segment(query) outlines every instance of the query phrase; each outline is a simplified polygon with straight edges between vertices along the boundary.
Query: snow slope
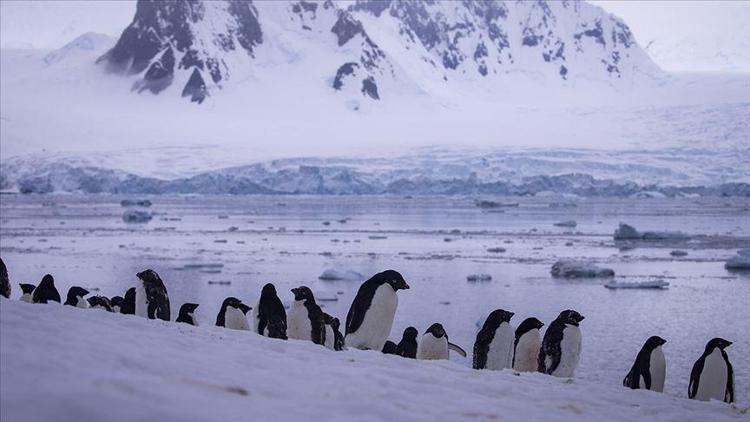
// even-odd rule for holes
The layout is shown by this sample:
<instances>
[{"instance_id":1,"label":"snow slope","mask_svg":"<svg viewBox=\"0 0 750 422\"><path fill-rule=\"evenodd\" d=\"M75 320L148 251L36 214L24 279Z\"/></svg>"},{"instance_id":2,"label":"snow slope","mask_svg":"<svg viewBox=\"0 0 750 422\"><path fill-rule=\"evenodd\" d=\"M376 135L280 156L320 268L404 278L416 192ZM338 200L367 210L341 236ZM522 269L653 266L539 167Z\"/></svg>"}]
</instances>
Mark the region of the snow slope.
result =
<instances>
[{"instance_id":1,"label":"snow slope","mask_svg":"<svg viewBox=\"0 0 750 422\"><path fill-rule=\"evenodd\" d=\"M717 421L747 420L747 409L716 402L705 403L649 392L635 391L574 380L569 382L539 374L514 375L510 372L476 371L451 361L419 362L371 352L355 351L333 352L310 343L271 340L245 332L156 321L93 310L82 310L56 305L35 305L0 299L0 419L18 422L45 420L98 420L121 421L160 420L202 421L213 420L373 420L456 420L601 421L661 420L666 421Z\"/></svg>"}]
</instances>

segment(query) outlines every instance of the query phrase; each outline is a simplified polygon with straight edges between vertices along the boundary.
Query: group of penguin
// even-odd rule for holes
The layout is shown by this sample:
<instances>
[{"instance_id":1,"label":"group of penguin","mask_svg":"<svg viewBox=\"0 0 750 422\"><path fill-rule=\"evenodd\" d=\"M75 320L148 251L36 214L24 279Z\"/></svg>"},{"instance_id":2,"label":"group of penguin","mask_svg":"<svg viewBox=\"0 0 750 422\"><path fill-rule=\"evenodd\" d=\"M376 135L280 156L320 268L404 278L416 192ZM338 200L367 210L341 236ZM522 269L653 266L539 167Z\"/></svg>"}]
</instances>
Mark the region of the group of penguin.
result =
<instances>
[{"instance_id":1,"label":"group of penguin","mask_svg":"<svg viewBox=\"0 0 750 422\"><path fill-rule=\"evenodd\" d=\"M251 331L270 338L307 340L334 350L349 348L380 351L408 358L429 360L448 359L449 351L455 351L465 358L468 354L459 346L451 342L441 323L433 323L418 340L417 328L407 327L398 343L388 340L398 304L397 291L411 288L396 270L386 270L373 276L361 285L347 314L344 335L340 331L340 321L322 310L316 303L312 290L304 285L293 289L294 301L287 312L272 283L265 284L254 309L233 296L225 299L217 316L215 325L231 329ZM497 308L489 314L476 337L473 352L473 368L492 370L512 369L518 372L540 372L559 377L572 377L578 365L582 343L580 324L584 317L574 310L565 310L550 324L542 338L540 331L544 324L536 318L527 318L515 329L511 324L512 312ZM80 287L70 287L64 304L82 308L99 308L108 311L170 321L170 305L166 287L156 271L146 270L137 274L138 282L121 297L94 296L84 300L89 291ZM688 391L689 398L707 401L711 399L734 403L734 382L733 369L725 350L732 342L715 337L707 344L703 353L693 366ZM645 389L662 392L665 380L666 362L662 347L667 341L657 336L652 336L645 342L623 382L624 386L634 389ZM22 291L21 300L34 303L62 302L52 276L47 273L38 285L20 284ZM199 304L186 303L181 306L176 322L198 325L194 313ZM10 284L6 267L0 258L0 295L10 298Z\"/></svg>"}]
</instances>

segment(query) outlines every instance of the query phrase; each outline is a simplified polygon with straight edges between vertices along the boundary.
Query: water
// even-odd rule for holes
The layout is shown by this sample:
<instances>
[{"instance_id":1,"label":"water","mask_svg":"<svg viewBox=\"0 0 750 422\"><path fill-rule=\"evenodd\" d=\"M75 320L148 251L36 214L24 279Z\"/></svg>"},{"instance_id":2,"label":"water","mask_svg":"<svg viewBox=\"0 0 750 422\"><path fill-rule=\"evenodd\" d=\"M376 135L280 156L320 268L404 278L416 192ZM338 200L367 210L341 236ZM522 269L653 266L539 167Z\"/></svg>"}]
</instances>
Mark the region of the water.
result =
<instances>
[{"instance_id":1,"label":"water","mask_svg":"<svg viewBox=\"0 0 750 422\"><path fill-rule=\"evenodd\" d=\"M71 284L100 289L95 294L120 295L135 282L135 273L150 267L158 272L168 286L174 318L181 302L199 302L198 316L204 324L212 324L223 298L235 295L253 306L264 282L274 282L285 304L293 299L289 289L304 283L312 288L327 311L344 319L359 282L317 280L324 269L353 270L368 276L389 267L400 271L413 288L399 293L400 303L391 338L397 341L404 327L412 325L422 331L434 322L442 322L452 341L471 351L478 323L495 307L515 311L514 324L534 315L548 324L562 309L574 308L587 317L582 324L584 349L576 377L619 385L645 339L654 334L666 338L667 376L665 393L685 397L691 367L709 339L718 335L735 343L727 350L735 368L737 401L746 404L750 401L750 330L747 323L750 273L727 272L722 263L740 247L750 247L750 199L605 199L487 198L520 205L488 211L475 207L473 198L453 197L419 198L275 196L152 196L154 219L147 224L124 224L120 197L71 195L39 196L0 196L0 250L14 282L38 282L44 273L52 273L63 296ZM661 277L672 285L666 290L610 290L602 287L604 280L560 280L549 277L550 266L560 257L585 258L615 270L618 280L633 281ZM637 245L633 249L614 242L611 235L620 220L643 230L681 230L695 236L691 241ZM493 281L469 283L467 274L490 273ZM575 229L556 227L552 223L573 219L579 223ZM675 248L689 252L686 257L674 258L668 253ZM486 252L494 246L507 249L502 253ZM468 366L471 361L452 357Z\"/></svg>"}]
</instances>

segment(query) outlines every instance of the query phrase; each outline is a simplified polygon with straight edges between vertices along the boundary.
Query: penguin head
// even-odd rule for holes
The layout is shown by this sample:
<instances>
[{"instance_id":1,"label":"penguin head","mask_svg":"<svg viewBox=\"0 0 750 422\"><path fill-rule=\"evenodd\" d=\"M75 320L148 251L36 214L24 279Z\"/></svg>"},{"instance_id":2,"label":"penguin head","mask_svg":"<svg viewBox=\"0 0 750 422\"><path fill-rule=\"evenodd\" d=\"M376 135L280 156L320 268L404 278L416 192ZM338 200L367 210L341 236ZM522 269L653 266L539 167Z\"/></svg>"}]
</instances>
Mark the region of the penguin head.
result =
<instances>
[{"instance_id":1,"label":"penguin head","mask_svg":"<svg viewBox=\"0 0 750 422\"><path fill-rule=\"evenodd\" d=\"M158 274L154 270L148 269L135 275L145 284L154 283L161 283L161 280Z\"/></svg>"},{"instance_id":2,"label":"penguin head","mask_svg":"<svg viewBox=\"0 0 750 422\"><path fill-rule=\"evenodd\" d=\"M48 274L46 274L42 279L38 287L43 288L48 288L50 287L54 288L54 279L52 275Z\"/></svg>"},{"instance_id":3,"label":"penguin head","mask_svg":"<svg viewBox=\"0 0 750 422\"><path fill-rule=\"evenodd\" d=\"M185 303L181 306L180 311L181 315L183 313L190 314L194 313L197 308L200 304L192 303Z\"/></svg>"},{"instance_id":4,"label":"penguin head","mask_svg":"<svg viewBox=\"0 0 750 422\"><path fill-rule=\"evenodd\" d=\"M533 329L537 329L537 330L541 329L544 325L540 320L534 317L531 317L524 320L518 327L516 331L517 335L521 333L525 333Z\"/></svg>"},{"instance_id":5,"label":"penguin head","mask_svg":"<svg viewBox=\"0 0 750 422\"><path fill-rule=\"evenodd\" d=\"M242 303L240 300L235 297L228 297L223 301L222 306L222 310L226 310L227 307L232 307L237 309L241 309Z\"/></svg>"},{"instance_id":6,"label":"penguin head","mask_svg":"<svg viewBox=\"0 0 750 422\"><path fill-rule=\"evenodd\" d=\"M126 292L124 296L124 302L129 303L134 303L135 301L136 290L135 287L130 287Z\"/></svg>"},{"instance_id":7,"label":"penguin head","mask_svg":"<svg viewBox=\"0 0 750 422\"><path fill-rule=\"evenodd\" d=\"M36 286L32 285L34 284L23 283L19 283L19 285L21 289L23 294L31 294L35 288Z\"/></svg>"},{"instance_id":8,"label":"penguin head","mask_svg":"<svg viewBox=\"0 0 750 422\"><path fill-rule=\"evenodd\" d=\"M240 303L239 308L245 315L251 310L253 308L243 303Z\"/></svg>"},{"instance_id":9,"label":"penguin head","mask_svg":"<svg viewBox=\"0 0 750 422\"><path fill-rule=\"evenodd\" d=\"M68 293L68 297L83 297L89 294L89 291L81 287L77 286L74 286L69 289Z\"/></svg>"},{"instance_id":10,"label":"penguin head","mask_svg":"<svg viewBox=\"0 0 750 422\"><path fill-rule=\"evenodd\" d=\"M714 338L707 343L706 348L706 352L709 353L715 348L719 348L720 350L724 350L725 348L730 346L733 343L729 341L722 338Z\"/></svg>"},{"instance_id":11,"label":"penguin head","mask_svg":"<svg viewBox=\"0 0 750 422\"><path fill-rule=\"evenodd\" d=\"M120 296L112 296L114 297L110 298L110 302L113 307L115 306L122 307L123 301L124 303L124 298Z\"/></svg>"},{"instance_id":12,"label":"penguin head","mask_svg":"<svg viewBox=\"0 0 750 422\"><path fill-rule=\"evenodd\" d=\"M437 338L441 338L445 336L447 337L446 333L443 327L440 323L434 323L426 330L425 334L429 333L433 335L433 336Z\"/></svg>"},{"instance_id":13,"label":"penguin head","mask_svg":"<svg viewBox=\"0 0 750 422\"><path fill-rule=\"evenodd\" d=\"M418 330L414 327L410 326L405 329L403 333L403 339L415 340L418 334Z\"/></svg>"},{"instance_id":14,"label":"penguin head","mask_svg":"<svg viewBox=\"0 0 750 422\"><path fill-rule=\"evenodd\" d=\"M275 296L277 293L275 287L272 283L267 283L262 289L261 294L261 298L271 296Z\"/></svg>"},{"instance_id":15,"label":"penguin head","mask_svg":"<svg viewBox=\"0 0 750 422\"><path fill-rule=\"evenodd\" d=\"M651 336L646 342L646 347L648 350L652 350L660 346L661 346L667 342L666 340L658 336Z\"/></svg>"},{"instance_id":16,"label":"penguin head","mask_svg":"<svg viewBox=\"0 0 750 422\"><path fill-rule=\"evenodd\" d=\"M409 289L410 287L406 282L403 277L400 273L394 270L386 270L376 275L376 277L384 283L388 284L392 287L394 291L403 290Z\"/></svg>"},{"instance_id":17,"label":"penguin head","mask_svg":"<svg viewBox=\"0 0 750 422\"><path fill-rule=\"evenodd\" d=\"M314 304L314 297L313 293L309 287L303 285L299 287L291 289L291 291L294 295L295 301L306 301L311 300Z\"/></svg>"},{"instance_id":18,"label":"penguin head","mask_svg":"<svg viewBox=\"0 0 750 422\"><path fill-rule=\"evenodd\" d=\"M330 323L331 327L335 330L339 330L340 324L340 320L336 317L334 317L331 321Z\"/></svg>"},{"instance_id":19,"label":"penguin head","mask_svg":"<svg viewBox=\"0 0 750 422\"><path fill-rule=\"evenodd\" d=\"M484 324L483 329L495 329L504 322L509 322L515 313L501 309L496 309L489 314Z\"/></svg>"},{"instance_id":20,"label":"penguin head","mask_svg":"<svg viewBox=\"0 0 750 422\"><path fill-rule=\"evenodd\" d=\"M110 312L112 312L111 304L110 303L108 298L101 296L93 296L87 299L87 300L90 306L92 307L99 306Z\"/></svg>"},{"instance_id":21,"label":"penguin head","mask_svg":"<svg viewBox=\"0 0 750 422\"><path fill-rule=\"evenodd\" d=\"M567 324L578 326L581 321L586 318L577 312L577 311L569 309L561 312L557 319Z\"/></svg>"}]
</instances>

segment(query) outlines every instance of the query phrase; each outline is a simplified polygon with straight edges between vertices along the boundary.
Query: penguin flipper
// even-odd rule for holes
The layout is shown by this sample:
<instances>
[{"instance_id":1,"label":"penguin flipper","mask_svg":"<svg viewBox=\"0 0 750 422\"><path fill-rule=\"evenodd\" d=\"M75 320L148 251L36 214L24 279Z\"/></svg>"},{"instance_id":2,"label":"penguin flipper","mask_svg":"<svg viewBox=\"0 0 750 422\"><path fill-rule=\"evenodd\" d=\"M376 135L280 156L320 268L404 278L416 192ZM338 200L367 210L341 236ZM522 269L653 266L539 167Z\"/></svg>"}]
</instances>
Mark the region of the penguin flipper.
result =
<instances>
[{"instance_id":1,"label":"penguin flipper","mask_svg":"<svg viewBox=\"0 0 750 422\"><path fill-rule=\"evenodd\" d=\"M650 371L642 371L642 373L641 375L643 378L645 386L645 389L650 390L652 382L651 381L651 376Z\"/></svg>"},{"instance_id":2,"label":"penguin flipper","mask_svg":"<svg viewBox=\"0 0 750 422\"><path fill-rule=\"evenodd\" d=\"M729 403L734 403L734 379L733 368L731 364L725 351L722 349L722 354L726 363L727 367L727 386L726 386L724 402Z\"/></svg>"},{"instance_id":3,"label":"penguin flipper","mask_svg":"<svg viewBox=\"0 0 750 422\"><path fill-rule=\"evenodd\" d=\"M688 397L693 400L697 395L699 384L699 376L703 370L705 357L701 356L695 363L692 369L691 374L688 390Z\"/></svg>"},{"instance_id":4,"label":"penguin flipper","mask_svg":"<svg viewBox=\"0 0 750 422\"><path fill-rule=\"evenodd\" d=\"M465 350L459 346L450 342L448 342L448 346L449 350L455 351L463 357L466 358L467 354Z\"/></svg>"}]
</instances>

